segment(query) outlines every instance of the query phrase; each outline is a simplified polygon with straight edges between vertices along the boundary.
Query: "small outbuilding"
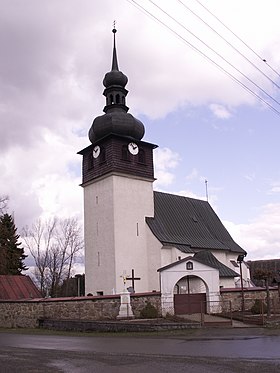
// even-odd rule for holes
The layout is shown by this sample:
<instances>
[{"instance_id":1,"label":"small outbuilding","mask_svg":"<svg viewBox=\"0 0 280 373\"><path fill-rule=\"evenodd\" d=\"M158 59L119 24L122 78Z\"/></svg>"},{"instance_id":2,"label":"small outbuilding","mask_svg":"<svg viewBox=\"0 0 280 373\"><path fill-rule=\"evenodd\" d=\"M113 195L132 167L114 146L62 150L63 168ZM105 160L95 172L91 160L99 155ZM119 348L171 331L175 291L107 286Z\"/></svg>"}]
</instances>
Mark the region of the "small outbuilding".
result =
<instances>
[{"instance_id":1,"label":"small outbuilding","mask_svg":"<svg viewBox=\"0 0 280 373\"><path fill-rule=\"evenodd\" d=\"M215 313L219 312L220 302L220 286L222 280L233 279L240 275L216 259L214 255L209 251L200 251L193 256L189 256L176 262L174 262L159 269L161 286L162 300L162 308L163 314L180 314L197 313L202 312Z\"/></svg>"},{"instance_id":2,"label":"small outbuilding","mask_svg":"<svg viewBox=\"0 0 280 373\"><path fill-rule=\"evenodd\" d=\"M40 292L33 282L29 276L23 275L0 275L0 300L19 300L37 298L41 298L42 296Z\"/></svg>"}]
</instances>

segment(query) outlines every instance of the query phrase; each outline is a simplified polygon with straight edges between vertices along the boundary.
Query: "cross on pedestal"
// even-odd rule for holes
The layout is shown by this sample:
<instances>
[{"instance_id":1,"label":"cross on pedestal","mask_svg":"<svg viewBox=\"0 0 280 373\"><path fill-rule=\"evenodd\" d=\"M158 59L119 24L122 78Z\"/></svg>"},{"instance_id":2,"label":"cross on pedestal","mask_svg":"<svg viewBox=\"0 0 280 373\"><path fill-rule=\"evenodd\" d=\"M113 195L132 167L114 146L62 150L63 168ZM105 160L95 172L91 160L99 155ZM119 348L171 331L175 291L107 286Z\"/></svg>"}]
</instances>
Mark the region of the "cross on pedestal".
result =
<instances>
[{"instance_id":1,"label":"cross on pedestal","mask_svg":"<svg viewBox=\"0 0 280 373\"><path fill-rule=\"evenodd\" d=\"M126 277L126 280L131 280L132 282L132 287L135 292L135 280L141 280L141 278L139 277L135 277L134 269L132 269L132 273L131 277Z\"/></svg>"}]
</instances>

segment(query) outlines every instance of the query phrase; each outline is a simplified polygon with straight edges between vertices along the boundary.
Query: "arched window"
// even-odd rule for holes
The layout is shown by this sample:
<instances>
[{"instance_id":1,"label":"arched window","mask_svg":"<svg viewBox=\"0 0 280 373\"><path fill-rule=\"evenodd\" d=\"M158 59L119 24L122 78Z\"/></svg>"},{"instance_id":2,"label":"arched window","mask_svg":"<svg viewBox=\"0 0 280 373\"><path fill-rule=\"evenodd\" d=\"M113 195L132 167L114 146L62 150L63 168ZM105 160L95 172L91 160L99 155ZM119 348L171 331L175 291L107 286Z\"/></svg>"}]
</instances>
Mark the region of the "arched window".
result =
<instances>
[{"instance_id":1,"label":"arched window","mask_svg":"<svg viewBox=\"0 0 280 373\"><path fill-rule=\"evenodd\" d=\"M120 102L120 96L118 93L116 96L116 104L119 104Z\"/></svg>"},{"instance_id":2,"label":"arched window","mask_svg":"<svg viewBox=\"0 0 280 373\"><path fill-rule=\"evenodd\" d=\"M89 154L88 152L87 159L87 165L88 169L90 169L94 167L93 156L91 151Z\"/></svg>"},{"instance_id":3,"label":"arched window","mask_svg":"<svg viewBox=\"0 0 280 373\"><path fill-rule=\"evenodd\" d=\"M122 155L121 153L122 160L128 160L126 161L130 160L130 155L128 151L127 145L123 145L122 148Z\"/></svg>"},{"instance_id":4,"label":"arched window","mask_svg":"<svg viewBox=\"0 0 280 373\"><path fill-rule=\"evenodd\" d=\"M114 95L110 94L110 104L113 104L114 102L113 96Z\"/></svg>"},{"instance_id":5,"label":"arched window","mask_svg":"<svg viewBox=\"0 0 280 373\"><path fill-rule=\"evenodd\" d=\"M140 148L139 150L138 157L138 162L144 164L146 163L146 159L145 152L144 150Z\"/></svg>"},{"instance_id":6,"label":"arched window","mask_svg":"<svg viewBox=\"0 0 280 373\"><path fill-rule=\"evenodd\" d=\"M189 260L186 264L186 269L189 270L193 270L193 263L190 261Z\"/></svg>"},{"instance_id":7,"label":"arched window","mask_svg":"<svg viewBox=\"0 0 280 373\"><path fill-rule=\"evenodd\" d=\"M106 160L106 152L104 147L101 147L100 156L99 155L100 163L107 161Z\"/></svg>"}]
</instances>

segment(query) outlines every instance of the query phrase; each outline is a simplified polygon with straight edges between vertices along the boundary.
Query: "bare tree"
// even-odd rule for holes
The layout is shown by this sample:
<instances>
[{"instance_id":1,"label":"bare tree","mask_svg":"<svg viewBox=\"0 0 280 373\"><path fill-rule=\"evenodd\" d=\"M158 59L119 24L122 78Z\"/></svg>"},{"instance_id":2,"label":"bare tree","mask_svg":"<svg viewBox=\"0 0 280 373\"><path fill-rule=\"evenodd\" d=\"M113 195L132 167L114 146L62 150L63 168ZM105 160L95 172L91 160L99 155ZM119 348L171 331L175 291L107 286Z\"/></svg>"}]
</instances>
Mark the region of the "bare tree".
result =
<instances>
[{"instance_id":1,"label":"bare tree","mask_svg":"<svg viewBox=\"0 0 280 373\"><path fill-rule=\"evenodd\" d=\"M40 286L41 292L45 295L49 295L54 297L58 295L59 288L64 280L70 278L73 267L76 257L83 247L83 242L81 236L81 228L78 223L77 219L71 218L61 220L55 218L46 222L39 221L30 228L26 227L23 231L22 237L35 262L35 278Z\"/></svg>"},{"instance_id":2,"label":"bare tree","mask_svg":"<svg viewBox=\"0 0 280 373\"><path fill-rule=\"evenodd\" d=\"M0 214L2 214L6 211L9 199L10 198L6 195L0 195Z\"/></svg>"},{"instance_id":3,"label":"bare tree","mask_svg":"<svg viewBox=\"0 0 280 373\"><path fill-rule=\"evenodd\" d=\"M42 294L46 295L48 289L47 282L47 278L49 255L54 229L56 224L55 218L53 221L49 221L44 223L40 220L33 224L30 229L27 225L23 230L22 235L24 242L35 262L35 267L34 274L36 282L38 283Z\"/></svg>"}]
</instances>

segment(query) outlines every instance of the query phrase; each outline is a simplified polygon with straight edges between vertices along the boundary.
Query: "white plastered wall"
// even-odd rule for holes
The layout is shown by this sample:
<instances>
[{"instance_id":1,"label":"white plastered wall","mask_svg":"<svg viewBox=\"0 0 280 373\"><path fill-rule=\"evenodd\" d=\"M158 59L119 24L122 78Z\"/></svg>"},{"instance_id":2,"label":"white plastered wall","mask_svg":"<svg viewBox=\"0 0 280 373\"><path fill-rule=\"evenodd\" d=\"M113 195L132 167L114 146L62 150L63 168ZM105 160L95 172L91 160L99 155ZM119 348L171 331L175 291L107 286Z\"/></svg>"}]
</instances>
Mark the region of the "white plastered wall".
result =
<instances>
[{"instance_id":1,"label":"white plastered wall","mask_svg":"<svg viewBox=\"0 0 280 373\"><path fill-rule=\"evenodd\" d=\"M136 278L140 276L141 280L135 282L135 288L136 292L144 292L148 290L147 242L147 236L145 216L154 216L153 186L153 182L129 177L114 176L114 221L115 249L116 255L115 259L116 273L116 291L119 293L123 288L123 284L121 276L125 270L127 275L131 275L131 270L134 269ZM132 282L127 282L128 287Z\"/></svg>"},{"instance_id":2,"label":"white plastered wall","mask_svg":"<svg viewBox=\"0 0 280 373\"><path fill-rule=\"evenodd\" d=\"M147 291L148 287L147 245L145 216L153 216L154 212L153 192L152 181L143 179L128 177L124 175L112 175L99 179L84 187L84 210L85 230L86 294L101 291L105 294L120 293L124 287L122 276L125 272L129 277L133 268L136 277L140 277L141 281L135 281L135 287L137 292ZM127 280L126 287L130 286L131 282Z\"/></svg>"},{"instance_id":3,"label":"white plastered wall","mask_svg":"<svg viewBox=\"0 0 280 373\"><path fill-rule=\"evenodd\" d=\"M113 182L112 178L106 178L90 184L84 187L84 215L85 259L85 294L91 293L95 296L97 291L102 291L106 294L111 294L115 286L115 260L114 243L115 241L113 228L114 224L113 219L114 215L113 192Z\"/></svg>"},{"instance_id":4,"label":"white plastered wall","mask_svg":"<svg viewBox=\"0 0 280 373\"><path fill-rule=\"evenodd\" d=\"M160 290L160 286L159 273L156 271L162 266L161 263L162 243L155 237L148 226L147 224L146 226L147 248L148 252L147 259L148 277L149 281L148 286L148 291L152 291L154 290L158 291Z\"/></svg>"},{"instance_id":5,"label":"white plastered wall","mask_svg":"<svg viewBox=\"0 0 280 373\"><path fill-rule=\"evenodd\" d=\"M177 247L168 246L164 245L166 246L162 246L161 255L161 267L165 266L171 263L172 263L189 256L193 256L193 253L185 253L176 248Z\"/></svg>"},{"instance_id":6,"label":"white plastered wall","mask_svg":"<svg viewBox=\"0 0 280 373\"><path fill-rule=\"evenodd\" d=\"M239 263L237 263L238 253L228 252L222 252L216 251L212 253L215 255L217 259L237 273L238 275L240 274L240 270ZM245 263L242 263L241 265L243 280L243 286L248 287L252 286L251 281L250 275L250 271L248 267ZM233 279L228 279L220 284L222 285L222 286L226 288L226 287L230 288L231 287L239 287L241 286L240 277L236 277ZM230 261L234 261L234 262L239 265L237 267Z\"/></svg>"},{"instance_id":7,"label":"white plastered wall","mask_svg":"<svg viewBox=\"0 0 280 373\"><path fill-rule=\"evenodd\" d=\"M237 278L229 277L223 277L221 278L220 279L220 286L224 288L234 288L235 286L235 279Z\"/></svg>"}]
</instances>

